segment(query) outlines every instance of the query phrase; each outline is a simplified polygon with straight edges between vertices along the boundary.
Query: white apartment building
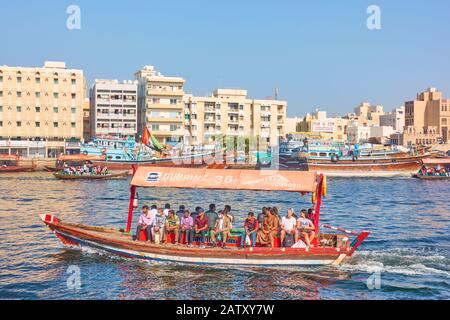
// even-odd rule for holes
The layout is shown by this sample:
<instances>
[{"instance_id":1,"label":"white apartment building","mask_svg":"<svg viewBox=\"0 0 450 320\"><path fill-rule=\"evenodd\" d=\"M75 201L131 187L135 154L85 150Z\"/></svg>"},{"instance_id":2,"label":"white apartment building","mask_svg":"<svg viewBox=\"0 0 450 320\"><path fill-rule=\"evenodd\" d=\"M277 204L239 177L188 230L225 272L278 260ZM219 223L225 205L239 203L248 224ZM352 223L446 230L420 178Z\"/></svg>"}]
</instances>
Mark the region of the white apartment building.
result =
<instances>
[{"instance_id":1,"label":"white apartment building","mask_svg":"<svg viewBox=\"0 0 450 320\"><path fill-rule=\"evenodd\" d=\"M90 90L90 133L91 137L98 136L115 136L119 137L132 136L136 136L137 132L137 82L129 81L125 81L121 83L117 80L95 80Z\"/></svg>"},{"instance_id":2,"label":"white apartment building","mask_svg":"<svg viewBox=\"0 0 450 320\"><path fill-rule=\"evenodd\" d=\"M393 128L395 132L403 132L405 124L405 108L406 107L402 106L397 108L392 111L380 116L380 126L389 126Z\"/></svg>"}]
</instances>

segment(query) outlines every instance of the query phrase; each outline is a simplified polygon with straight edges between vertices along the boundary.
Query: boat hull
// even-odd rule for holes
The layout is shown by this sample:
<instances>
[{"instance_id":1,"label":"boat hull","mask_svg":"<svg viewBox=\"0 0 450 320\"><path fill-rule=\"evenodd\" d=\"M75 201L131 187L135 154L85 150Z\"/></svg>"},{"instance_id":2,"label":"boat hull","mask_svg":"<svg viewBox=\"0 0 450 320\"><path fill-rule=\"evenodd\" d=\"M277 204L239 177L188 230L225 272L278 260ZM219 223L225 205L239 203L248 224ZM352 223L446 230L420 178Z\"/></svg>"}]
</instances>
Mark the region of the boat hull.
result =
<instances>
[{"instance_id":1,"label":"boat hull","mask_svg":"<svg viewBox=\"0 0 450 320\"><path fill-rule=\"evenodd\" d=\"M35 171L36 167L35 165L31 166L17 166L5 167L7 168L0 167L0 173L20 172L31 172Z\"/></svg>"},{"instance_id":2,"label":"boat hull","mask_svg":"<svg viewBox=\"0 0 450 320\"><path fill-rule=\"evenodd\" d=\"M126 177L130 174L127 170L126 172L108 174L106 175L74 175L57 173L53 173L54 176L59 179L66 180L103 180L119 178Z\"/></svg>"},{"instance_id":3,"label":"boat hull","mask_svg":"<svg viewBox=\"0 0 450 320\"><path fill-rule=\"evenodd\" d=\"M426 176L419 174L412 174L412 177L415 178L422 180L450 180L450 176Z\"/></svg>"},{"instance_id":4,"label":"boat hull","mask_svg":"<svg viewBox=\"0 0 450 320\"><path fill-rule=\"evenodd\" d=\"M356 248L369 234L364 234L356 245L345 249L335 248L268 248L264 247L248 248L230 248L226 250L219 248L199 248L168 244L164 245L157 245L142 241L132 241L131 236L112 229L60 223L55 216L44 215L40 217L64 244L97 249L119 256L136 259L158 261L195 264L245 265L260 266L315 265L338 265L351 256Z\"/></svg>"}]
</instances>

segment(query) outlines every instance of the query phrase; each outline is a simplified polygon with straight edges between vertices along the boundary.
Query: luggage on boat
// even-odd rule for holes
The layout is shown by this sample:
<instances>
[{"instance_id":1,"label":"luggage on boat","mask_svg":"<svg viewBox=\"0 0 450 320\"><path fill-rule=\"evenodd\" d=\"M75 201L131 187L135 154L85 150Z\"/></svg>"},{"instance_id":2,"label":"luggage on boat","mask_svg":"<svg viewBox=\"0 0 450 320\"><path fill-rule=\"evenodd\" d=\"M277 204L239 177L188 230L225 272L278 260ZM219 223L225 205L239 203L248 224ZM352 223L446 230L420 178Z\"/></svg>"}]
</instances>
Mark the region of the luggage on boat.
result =
<instances>
[{"instance_id":1,"label":"luggage on boat","mask_svg":"<svg viewBox=\"0 0 450 320\"><path fill-rule=\"evenodd\" d=\"M305 248L308 246L301 240L300 240L291 247L293 248Z\"/></svg>"},{"instance_id":2,"label":"luggage on boat","mask_svg":"<svg viewBox=\"0 0 450 320\"><path fill-rule=\"evenodd\" d=\"M292 247L294 245L295 241L294 236L292 235L288 235L288 233L285 237L283 245L285 247Z\"/></svg>"}]
</instances>

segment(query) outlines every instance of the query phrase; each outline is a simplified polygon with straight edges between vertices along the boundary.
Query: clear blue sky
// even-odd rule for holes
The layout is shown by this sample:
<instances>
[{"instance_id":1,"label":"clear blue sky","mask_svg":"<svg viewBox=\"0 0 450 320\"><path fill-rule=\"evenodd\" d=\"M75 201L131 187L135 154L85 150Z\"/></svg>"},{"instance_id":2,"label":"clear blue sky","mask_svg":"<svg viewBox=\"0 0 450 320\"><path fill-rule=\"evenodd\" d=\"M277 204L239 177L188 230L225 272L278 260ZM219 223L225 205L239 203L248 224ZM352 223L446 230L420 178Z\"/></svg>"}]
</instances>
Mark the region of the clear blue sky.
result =
<instances>
[{"instance_id":1,"label":"clear blue sky","mask_svg":"<svg viewBox=\"0 0 450 320\"><path fill-rule=\"evenodd\" d=\"M198 95L204 95L219 87L248 89L250 97L264 98L273 94L275 87L279 87L280 97L289 102L288 115L301 115L319 106L333 115L349 112L361 101L383 104L387 110L415 97L416 92L434 86L442 90L446 96L450 97L450 0L412 1L363 0L273 1L240 0L100 1L23 1L1 1L1 29L0 65L41 66L44 60L64 60L71 67L84 69L89 85L94 78L132 79L135 71L147 64L153 65L165 75L182 76L187 80L186 91ZM382 30L370 31L366 28L366 9L371 3L381 7ZM71 31L66 28L66 9L71 3L81 7L81 30Z\"/></svg>"}]
</instances>

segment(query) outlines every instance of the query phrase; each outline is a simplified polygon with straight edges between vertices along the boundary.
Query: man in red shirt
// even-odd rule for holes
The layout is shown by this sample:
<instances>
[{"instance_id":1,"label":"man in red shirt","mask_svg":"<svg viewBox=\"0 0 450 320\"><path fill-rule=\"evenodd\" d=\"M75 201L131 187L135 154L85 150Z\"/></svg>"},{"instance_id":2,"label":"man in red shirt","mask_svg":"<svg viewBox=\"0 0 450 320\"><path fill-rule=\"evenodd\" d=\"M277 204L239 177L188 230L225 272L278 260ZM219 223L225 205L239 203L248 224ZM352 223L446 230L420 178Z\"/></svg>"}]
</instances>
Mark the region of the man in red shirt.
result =
<instances>
[{"instance_id":1,"label":"man in red shirt","mask_svg":"<svg viewBox=\"0 0 450 320\"><path fill-rule=\"evenodd\" d=\"M258 220L254 217L254 213L253 212L249 212L248 214L248 218L245 220L244 225L244 230L245 230L244 234L242 238L241 247L244 247L245 243L245 240L247 236L250 238L251 242L251 246L255 247L256 243L256 237L259 226Z\"/></svg>"},{"instance_id":2,"label":"man in red shirt","mask_svg":"<svg viewBox=\"0 0 450 320\"><path fill-rule=\"evenodd\" d=\"M199 208L197 212L198 212L198 215L195 220L194 224L194 228L195 234L200 234L201 238L200 239L200 246L201 248L205 248L205 233L209 230L208 223L208 219L205 215L204 210L203 208Z\"/></svg>"}]
</instances>

